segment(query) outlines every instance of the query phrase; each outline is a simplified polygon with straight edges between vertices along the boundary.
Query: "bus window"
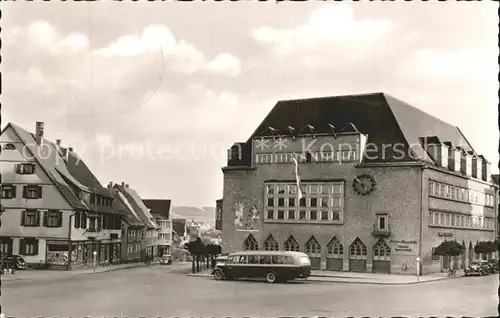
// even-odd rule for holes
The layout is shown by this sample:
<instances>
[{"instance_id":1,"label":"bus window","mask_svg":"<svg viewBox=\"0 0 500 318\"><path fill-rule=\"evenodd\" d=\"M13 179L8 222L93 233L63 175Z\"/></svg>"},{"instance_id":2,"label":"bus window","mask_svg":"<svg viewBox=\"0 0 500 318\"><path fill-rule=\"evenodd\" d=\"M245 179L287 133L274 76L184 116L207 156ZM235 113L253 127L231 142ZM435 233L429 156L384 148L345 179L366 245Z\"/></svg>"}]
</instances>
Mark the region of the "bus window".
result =
<instances>
[{"instance_id":1,"label":"bus window","mask_svg":"<svg viewBox=\"0 0 500 318\"><path fill-rule=\"evenodd\" d=\"M239 258L238 263L241 264L246 264L246 256L242 255L243 256L239 256Z\"/></svg>"},{"instance_id":2,"label":"bus window","mask_svg":"<svg viewBox=\"0 0 500 318\"><path fill-rule=\"evenodd\" d=\"M272 258L272 263L275 264L282 264L284 263L283 256L277 255L273 255Z\"/></svg>"},{"instance_id":3,"label":"bus window","mask_svg":"<svg viewBox=\"0 0 500 318\"><path fill-rule=\"evenodd\" d=\"M251 264L259 264L259 256L257 255L249 255L248 258L248 263Z\"/></svg>"},{"instance_id":4,"label":"bus window","mask_svg":"<svg viewBox=\"0 0 500 318\"><path fill-rule=\"evenodd\" d=\"M284 263L287 264L293 265L294 263L294 261L292 257L288 256L286 256L285 259Z\"/></svg>"},{"instance_id":5,"label":"bus window","mask_svg":"<svg viewBox=\"0 0 500 318\"><path fill-rule=\"evenodd\" d=\"M264 255L266 256L261 256L260 261L261 264L271 264L272 262L271 255Z\"/></svg>"},{"instance_id":6,"label":"bus window","mask_svg":"<svg viewBox=\"0 0 500 318\"><path fill-rule=\"evenodd\" d=\"M230 264L234 262L234 257L233 256L229 256L226 261L229 265Z\"/></svg>"}]
</instances>

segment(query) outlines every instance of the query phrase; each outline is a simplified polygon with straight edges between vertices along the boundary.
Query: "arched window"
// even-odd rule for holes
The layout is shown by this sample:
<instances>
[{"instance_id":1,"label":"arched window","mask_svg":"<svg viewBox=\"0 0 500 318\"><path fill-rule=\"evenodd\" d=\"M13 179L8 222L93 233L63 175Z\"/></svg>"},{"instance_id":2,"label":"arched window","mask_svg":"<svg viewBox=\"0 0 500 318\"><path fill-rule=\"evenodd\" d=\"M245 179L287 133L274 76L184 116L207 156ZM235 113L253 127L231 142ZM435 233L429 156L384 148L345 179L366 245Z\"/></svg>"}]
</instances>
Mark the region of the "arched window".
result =
<instances>
[{"instance_id":1,"label":"arched window","mask_svg":"<svg viewBox=\"0 0 500 318\"><path fill-rule=\"evenodd\" d=\"M352 259L366 259L367 257L367 248L359 238L356 238L349 248L349 258Z\"/></svg>"},{"instance_id":2,"label":"arched window","mask_svg":"<svg viewBox=\"0 0 500 318\"><path fill-rule=\"evenodd\" d=\"M287 251L299 251L299 246L297 242L293 236L291 236L285 241L284 245L284 249Z\"/></svg>"},{"instance_id":3,"label":"arched window","mask_svg":"<svg viewBox=\"0 0 500 318\"><path fill-rule=\"evenodd\" d=\"M250 234L245 240L244 243L244 250L258 250L258 243L254 236Z\"/></svg>"},{"instance_id":4,"label":"arched window","mask_svg":"<svg viewBox=\"0 0 500 318\"><path fill-rule=\"evenodd\" d=\"M272 235L269 235L267 239L265 240L264 245L264 250L269 251L278 251L279 249L279 245L278 243Z\"/></svg>"},{"instance_id":5,"label":"arched window","mask_svg":"<svg viewBox=\"0 0 500 318\"><path fill-rule=\"evenodd\" d=\"M390 256L391 252L389 245L382 239L381 239L374 245L373 250L373 259L376 260L390 260Z\"/></svg>"},{"instance_id":6,"label":"arched window","mask_svg":"<svg viewBox=\"0 0 500 318\"><path fill-rule=\"evenodd\" d=\"M307 242L305 245L305 253L312 257L321 257L321 246L314 236L311 236L311 237Z\"/></svg>"},{"instance_id":7,"label":"arched window","mask_svg":"<svg viewBox=\"0 0 500 318\"><path fill-rule=\"evenodd\" d=\"M3 150L15 150L16 148L14 144L10 143L6 144L3 146Z\"/></svg>"},{"instance_id":8,"label":"arched window","mask_svg":"<svg viewBox=\"0 0 500 318\"><path fill-rule=\"evenodd\" d=\"M343 259L343 246L340 242L335 236L328 244L327 247L327 258Z\"/></svg>"}]
</instances>

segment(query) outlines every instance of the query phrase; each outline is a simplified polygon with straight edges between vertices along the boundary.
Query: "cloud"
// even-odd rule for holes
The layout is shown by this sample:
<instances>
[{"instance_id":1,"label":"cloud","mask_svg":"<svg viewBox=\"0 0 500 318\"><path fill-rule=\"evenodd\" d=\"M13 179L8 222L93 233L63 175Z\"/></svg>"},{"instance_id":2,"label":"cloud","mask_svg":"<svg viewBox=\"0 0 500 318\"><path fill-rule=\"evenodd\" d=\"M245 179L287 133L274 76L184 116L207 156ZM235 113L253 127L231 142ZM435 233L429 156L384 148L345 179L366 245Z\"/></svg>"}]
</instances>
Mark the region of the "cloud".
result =
<instances>
[{"instance_id":1,"label":"cloud","mask_svg":"<svg viewBox=\"0 0 500 318\"><path fill-rule=\"evenodd\" d=\"M335 65L343 65L346 61L355 62L364 59L370 52L386 48L385 42L391 38L393 26L389 20L362 19L355 19L353 9L347 6L335 4L336 5L325 5L313 10L307 23L288 29L281 29L265 26L256 29L253 33L254 38L259 44L270 46L273 53L279 57L296 57L308 56L301 59L309 68L324 67L324 63L336 61Z\"/></svg>"},{"instance_id":2,"label":"cloud","mask_svg":"<svg viewBox=\"0 0 500 318\"><path fill-rule=\"evenodd\" d=\"M240 60L235 56L225 53L217 55L212 61L206 61L204 53L193 45L182 40L176 40L170 29L164 25L152 25L143 29L141 35L130 35L122 36L107 45L107 46L94 51L96 55L110 58L113 57L131 57L159 50L161 51L164 58L167 62L168 66L177 71L192 74L197 72L204 71L232 75L237 75L240 71Z\"/></svg>"}]
</instances>

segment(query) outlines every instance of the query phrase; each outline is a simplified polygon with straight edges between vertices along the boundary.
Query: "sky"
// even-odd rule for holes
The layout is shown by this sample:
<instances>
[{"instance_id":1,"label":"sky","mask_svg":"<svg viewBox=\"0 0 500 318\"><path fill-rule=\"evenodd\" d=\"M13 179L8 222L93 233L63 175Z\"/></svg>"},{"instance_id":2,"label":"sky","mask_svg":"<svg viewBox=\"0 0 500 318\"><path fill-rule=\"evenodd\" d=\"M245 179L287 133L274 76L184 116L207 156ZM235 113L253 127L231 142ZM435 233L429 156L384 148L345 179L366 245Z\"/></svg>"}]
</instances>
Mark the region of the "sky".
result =
<instances>
[{"instance_id":1,"label":"sky","mask_svg":"<svg viewBox=\"0 0 500 318\"><path fill-rule=\"evenodd\" d=\"M81 156L104 185L111 181L128 183L144 198L171 199L174 206L215 206L215 200L222 197L223 174L220 168L226 164L227 149L233 142L246 141L278 100L375 92L385 92L460 128L476 151L492 162L492 171L497 172L498 152L498 29L497 4L493 2L390 2L337 3L213 2L182 3L170 2L18 2L0 3L3 13L2 22L3 124L13 122L34 132L36 120L45 122L45 137L51 140L61 139L63 146L70 146Z\"/></svg>"}]
</instances>

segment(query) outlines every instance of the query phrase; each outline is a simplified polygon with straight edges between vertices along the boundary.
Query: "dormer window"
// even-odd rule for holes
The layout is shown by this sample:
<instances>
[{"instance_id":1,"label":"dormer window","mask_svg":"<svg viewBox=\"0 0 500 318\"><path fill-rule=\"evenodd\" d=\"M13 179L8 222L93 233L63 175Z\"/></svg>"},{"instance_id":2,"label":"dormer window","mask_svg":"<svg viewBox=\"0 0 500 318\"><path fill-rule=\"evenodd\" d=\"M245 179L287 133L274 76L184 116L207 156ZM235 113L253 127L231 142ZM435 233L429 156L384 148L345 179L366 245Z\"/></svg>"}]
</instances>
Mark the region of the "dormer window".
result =
<instances>
[{"instance_id":1,"label":"dormer window","mask_svg":"<svg viewBox=\"0 0 500 318\"><path fill-rule=\"evenodd\" d=\"M33 163L23 163L19 164L16 164L16 173L19 174L34 174L35 170L35 164Z\"/></svg>"},{"instance_id":2,"label":"dormer window","mask_svg":"<svg viewBox=\"0 0 500 318\"><path fill-rule=\"evenodd\" d=\"M449 154L449 147L440 141L437 136L432 136L430 137L420 138L422 144L424 148L428 154L438 166L448 168L449 164L448 160Z\"/></svg>"},{"instance_id":3,"label":"dormer window","mask_svg":"<svg viewBox=\"0 0 500 318\"><path fill-rule=\"evenodd\" d=\"M6 144L1 148L4 150L16 150L16 148L14 144L10 143Z\"/></svg>"}]
</instances>

